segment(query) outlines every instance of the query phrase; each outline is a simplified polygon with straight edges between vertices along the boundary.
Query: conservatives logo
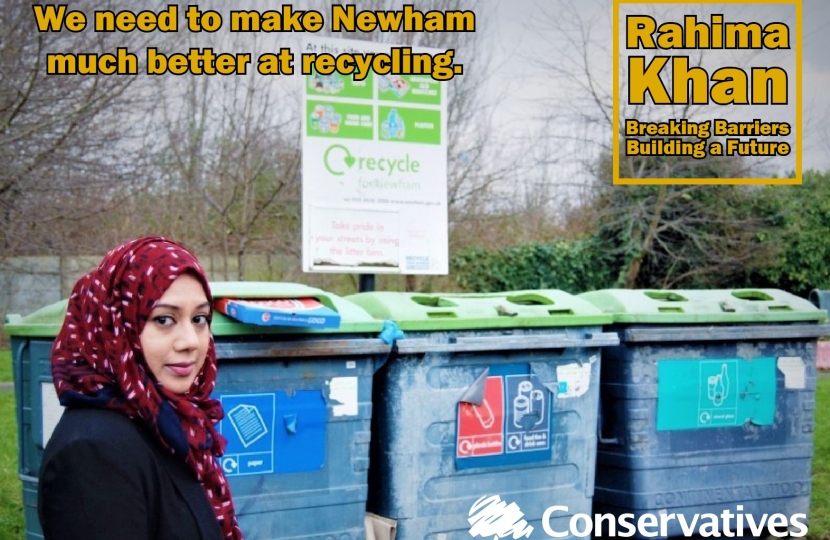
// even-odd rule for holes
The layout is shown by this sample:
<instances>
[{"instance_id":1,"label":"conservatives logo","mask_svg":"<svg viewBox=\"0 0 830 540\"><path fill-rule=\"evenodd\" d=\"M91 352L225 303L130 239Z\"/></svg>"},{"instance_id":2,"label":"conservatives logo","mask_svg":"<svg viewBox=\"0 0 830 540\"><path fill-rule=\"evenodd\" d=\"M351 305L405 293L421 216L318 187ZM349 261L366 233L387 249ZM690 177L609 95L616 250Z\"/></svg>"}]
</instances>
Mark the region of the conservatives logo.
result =
<instances>
[{"instance_id":1,"label":"conservatives logo","mask_svg":"<svg viewBox=\"0 0 830 540\"><path fill-rule=\"evenodd\" d=\"M515 503L508 504L500 499L498 495L480 497L471 507L468 520L471 525L470 533L473 537L492 538L496 540L512 535L514 539L529 537L534 528L523 519L524 515Z\"/></svg>"},{"instance_id":2,"label":"conservatives logo","mask_svg":"<svg viewBox=\"0 0 830 540\"><path fill-rule=\"evenodd\" d=\"M556 505L548 507L542 515L542 529L549 538L577 537L581 538L595 536L605 538L630 538L636 535L646 538L661 536L668 537L671 522L676 522L684 537L700 536L705 538L712 537L741 537L750 532L755 537L759 537L767 530L774 537L803 537L808 533L805 513L796 513L788 517L780 513L772 514L743 513L743 505L737 504L735 513L725 508L720 514L708 513L691 515L668 513L644 513L638 517L631 513L590 515L579 513L570 516L568 530L554 530L550 523L555 514L570 515L569 507ZM497 495L479 497L469 510L470 536L497 539L511 536L514 540L523 537L529 538L534 528L527 523L521 510L515 502L508 504Z\"/></svg>"}]
</instances>

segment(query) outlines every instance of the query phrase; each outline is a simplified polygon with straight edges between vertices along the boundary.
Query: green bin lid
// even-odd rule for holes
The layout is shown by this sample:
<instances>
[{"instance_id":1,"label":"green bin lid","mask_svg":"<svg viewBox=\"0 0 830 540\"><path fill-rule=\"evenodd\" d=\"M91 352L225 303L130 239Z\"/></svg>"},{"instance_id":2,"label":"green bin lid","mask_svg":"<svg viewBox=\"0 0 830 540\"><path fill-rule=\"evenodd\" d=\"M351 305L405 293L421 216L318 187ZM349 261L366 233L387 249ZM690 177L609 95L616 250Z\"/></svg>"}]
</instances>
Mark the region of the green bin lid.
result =
<instances>
[{"instance_id":1,"label":"green bin lid","mask_svg":"<svg viewBox=\"0 0 830 540\"><path fill-rule=\"evenodd\" d=\"M427 331L470 329L577 326L601 325L610 323L612 319L587 302L565 292L557 290L526 290L487 294L428 294L393 292L369 292L346 296L345 299L362 307L376 318L393 320L402 330Z\"/></svg>"},{"instance_id":2,"label":"green bin lid","mask_svg":"<svg viewBox=\"0 0 830 540\"><path fill-rule=\"evenodd\" d=\"M318 289L295 283L253 282L212 282L210 286L215 299L224 298L266 298L270 299L293 298L313 298L337 312L341 318L339 328L318 329L282 326L261 326L242 323L215 311L211 327L214 336L248 335L253 334L312 334L381 332L382 322L375 319L359 307L337 296ZM6 317L5 332L11 336L44 337L53 338L57 336L63 323L67 308L67 300L63 300L44 307L24 317L12 314Z\"/></svg>"},{"instance_id":3,"label":"green bin lid","mask_svg":"<svg viewBox=\"0 0 830 540\"><path fill-rule=\"evenodd\" d=\"M797 322L823 322L827 315L807 300L777 289L669 290L648 290L608 289L579 294L578 297L588 301L605 313L613 315L613 322L626 323L681 324L696 323L716 323L721 324L744 323Z\"/></svg>"},{"instance_id":4,"label":"green bin lid","mask_svg":"<svg viewBox=\"0 0 830 540\"><path fill-rule=\"evenodd\" d=\"M5 333L10 336L56 338L62 326L67 310L68 301L64 299L43 307L24 317L18 314L10 314L6 316L4 328Z\"/></svg>"}]
</instances>

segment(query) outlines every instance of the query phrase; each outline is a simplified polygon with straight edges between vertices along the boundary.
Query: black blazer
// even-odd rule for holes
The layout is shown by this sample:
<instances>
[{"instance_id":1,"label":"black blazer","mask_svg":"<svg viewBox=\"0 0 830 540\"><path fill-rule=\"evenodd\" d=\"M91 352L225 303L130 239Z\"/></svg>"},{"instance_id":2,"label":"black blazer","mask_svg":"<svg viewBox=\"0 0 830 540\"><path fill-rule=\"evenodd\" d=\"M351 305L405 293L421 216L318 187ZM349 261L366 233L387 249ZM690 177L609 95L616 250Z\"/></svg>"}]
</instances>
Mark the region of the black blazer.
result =
<instances>
[{"instance_id":1,"label":"black blazer","mask_svg":"<svg viewBox=\"0 0 830 540\"><path fill-rule=\"evenodd\" d=\"M192 472L182 460L167 453L146 429L119 412L101 409L66 409L46 447L39 477L38 513L46 540L221 540L220 528L203 489Z\"/></svg>"}]
</instances>

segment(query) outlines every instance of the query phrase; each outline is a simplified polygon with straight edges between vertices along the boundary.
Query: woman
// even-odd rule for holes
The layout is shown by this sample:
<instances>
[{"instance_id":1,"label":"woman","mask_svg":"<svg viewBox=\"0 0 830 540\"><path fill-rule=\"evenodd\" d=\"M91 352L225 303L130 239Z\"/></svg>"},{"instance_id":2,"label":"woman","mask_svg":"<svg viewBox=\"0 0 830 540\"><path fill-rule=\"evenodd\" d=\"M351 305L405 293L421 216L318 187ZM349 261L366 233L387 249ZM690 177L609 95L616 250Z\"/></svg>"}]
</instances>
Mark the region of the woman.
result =
<instances>
[{"instance_id":1,"label":"woman","mask_svg":"<svg viewBox=\"0 0 830 540\"><path fill-rule=\"evenodd\" d=\"M210 325L212 300L205 273L197 259L180 244L158 237L146 237L125 243L109 252L97 268L79 280L71 294L66 318L52 349L52 374L60 401L66 408L46 447L40 473L38 511L46 540L111 540L242 540L227 481L215 458L223 453L224 440L214 427L223 415L219 400L209 398L216 380L216 360Z\"/></svg>"}]
</instances>

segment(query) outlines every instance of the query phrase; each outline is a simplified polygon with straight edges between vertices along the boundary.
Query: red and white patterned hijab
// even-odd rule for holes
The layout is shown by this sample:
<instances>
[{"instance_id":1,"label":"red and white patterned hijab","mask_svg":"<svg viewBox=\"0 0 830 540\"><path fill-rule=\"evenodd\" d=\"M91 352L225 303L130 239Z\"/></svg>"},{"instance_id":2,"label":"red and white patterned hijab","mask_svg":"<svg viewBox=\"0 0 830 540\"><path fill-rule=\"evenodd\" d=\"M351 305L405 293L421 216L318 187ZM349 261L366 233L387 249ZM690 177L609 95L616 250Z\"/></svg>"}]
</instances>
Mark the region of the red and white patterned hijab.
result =
<instances>
[{"instance_id":1,"label":"red and white patterned hijab","mask_svg":"<svg viewBox=\"0 0 830 540\"><path fill-rule=\"evenodd\" d=\"M224 452L225 440L214 427L224 417L220 401L209 397L215 386L217 372L214 343L212 337L204 364L187 393L179 395L165 389L157 383L144 358L139 337L155 305L176 278L184 273L190 273L199 280L210 302L212 298L204 270L193 254L179 244L161 237L145 237L127 242L107 253L100 265L78 281L71 294L63 326L53 345L51 360L53 378L60 401L65 406L103 407L120 411L147 426L165 448L183 459L203 486L226 540L242 540L227 480L216 459Z\"/></svg>"}]
</instances>

